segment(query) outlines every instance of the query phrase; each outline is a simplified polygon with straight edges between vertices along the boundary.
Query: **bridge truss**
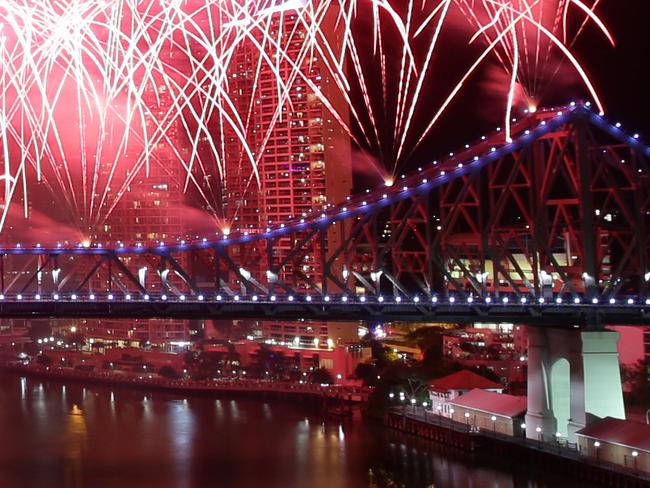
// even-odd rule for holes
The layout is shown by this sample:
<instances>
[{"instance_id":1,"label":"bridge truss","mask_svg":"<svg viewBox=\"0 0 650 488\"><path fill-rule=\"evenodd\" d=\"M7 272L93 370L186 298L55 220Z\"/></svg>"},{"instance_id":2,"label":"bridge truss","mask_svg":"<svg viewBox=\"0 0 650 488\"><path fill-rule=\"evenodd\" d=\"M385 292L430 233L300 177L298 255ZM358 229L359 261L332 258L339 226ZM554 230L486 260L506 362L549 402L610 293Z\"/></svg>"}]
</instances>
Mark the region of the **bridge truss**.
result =
<instances>
[{"instance_id":1,"label":"bridge truss","mask_svg":"<svg viewBox=\"0 0 650 488\"><path fill-rule=\"evenodd\" d=\"M578 105L529 115L515 124L511 143L500 131L387 187L364 193L318 215L303 216L265 229L177 243L141 243L111 247L22 247L0 248L0 316L182 317L356 320L499 321L566 326L650 323L650 149L585 106Z\"/></svg>"}]
</instances>

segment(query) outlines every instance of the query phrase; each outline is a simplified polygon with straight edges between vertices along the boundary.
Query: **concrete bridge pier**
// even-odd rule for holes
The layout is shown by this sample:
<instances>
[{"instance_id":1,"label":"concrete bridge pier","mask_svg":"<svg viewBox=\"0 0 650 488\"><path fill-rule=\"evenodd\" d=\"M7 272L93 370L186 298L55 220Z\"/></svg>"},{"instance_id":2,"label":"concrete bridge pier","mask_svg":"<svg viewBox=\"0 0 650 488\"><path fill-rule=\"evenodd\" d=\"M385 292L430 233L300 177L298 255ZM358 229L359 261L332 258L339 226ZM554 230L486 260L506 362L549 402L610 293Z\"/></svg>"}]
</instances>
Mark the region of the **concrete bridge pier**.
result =
<instances>
[{"instance_id":1,"label":"concrete bridge pier","mask_svg":"<svg viewBox=\"0 0 650 488\"><path fill-rule=\"evenodd\" d=\"M528 377L528 411L526 417L527 438L548 441L554 439L557 433L571 442L575 442L575 433L595 419L607 416L624 419L625 415L617 345L619 333L612 331L584 331L529 327Z\"/></svg>"}]
</instances>

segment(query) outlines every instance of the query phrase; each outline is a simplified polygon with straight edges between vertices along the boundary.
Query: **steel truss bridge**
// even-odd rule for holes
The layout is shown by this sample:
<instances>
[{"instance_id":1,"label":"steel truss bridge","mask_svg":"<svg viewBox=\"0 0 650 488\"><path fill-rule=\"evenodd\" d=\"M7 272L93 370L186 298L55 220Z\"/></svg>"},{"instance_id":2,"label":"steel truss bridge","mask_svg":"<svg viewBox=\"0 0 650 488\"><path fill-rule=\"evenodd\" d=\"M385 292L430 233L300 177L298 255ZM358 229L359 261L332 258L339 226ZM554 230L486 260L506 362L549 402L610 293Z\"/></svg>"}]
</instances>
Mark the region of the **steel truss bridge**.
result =
<instances>
[{"instance_id":1,"label":"steel truss bridge","mask_svg":"<svg viewBox=\"0 0 650 488\"><path fill-rule=\"evenodd\" d=\"M310 214L265 229L173 243L139 243L110 246L0 247L0 317L241 318L348 320L397 320L465 323L499 321L567 327L595 327L606 324L650 324L650 148L591 110L587 103L533 113L514 123L512 143L499 131L408 176L355 197L318 215Z\"/></svg>"}]
</instances>

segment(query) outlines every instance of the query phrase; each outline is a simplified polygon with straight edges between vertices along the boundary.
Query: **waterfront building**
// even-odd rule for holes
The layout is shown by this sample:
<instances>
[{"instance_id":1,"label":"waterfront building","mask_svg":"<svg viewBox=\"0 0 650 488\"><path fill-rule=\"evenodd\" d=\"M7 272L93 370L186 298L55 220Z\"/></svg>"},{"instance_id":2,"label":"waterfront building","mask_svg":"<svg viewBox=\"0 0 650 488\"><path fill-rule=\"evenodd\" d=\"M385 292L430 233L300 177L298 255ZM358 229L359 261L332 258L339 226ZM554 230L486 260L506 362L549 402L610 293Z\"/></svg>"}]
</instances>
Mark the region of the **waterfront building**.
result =
<instances>
[{"instance_id":1,"label":"waterfront building","mask_svg":"<svg viewBox=\"0 0 650 488\"><path fill-rule=\"evenodd\" d=\"M429 386L429 396L432 410L438 414L451 417L451 403L457 398L475 389L479 389L499 393L503 392L503 386L469 370L462 370L432 381Z\"/></svg>"},{"instance_id":2,"label":"waterfront building","mask_svg":"<svg viewBox=\"0 0 650 488\"><path fill-rule=\"evenodd\" d=\"M478 388L472 390L465 394L450 401L451 417L455 421L464 423L477 430L488 430L501 434L525 437L525 427L524 420L527 408L527 398L523 396L515 396Z\"/></svg>"},{"instance_id":3,"label":"waterfront building","mask_svg":"<svg viewBox=\"0 0 650 488\"><path fill-rule=\"evenodd\" d=\"M616 464L640 472L650 473L650 425L631 421L607 417L593 422L575 433L580 452L601 462Z\"/></svg>"},{"instance_id":4,"label":"waterfront building","mask_svg":"<svg viewBox=\"0 0 650 488\"><path fill-rule=\"evenodd\" d=\"M309 371L319 368L323 368L329 371L336 383L351 383L355 382L353 375L358 364L369 361L371 357L371 349L357 344L335 345L333 343L327 344L323 347L319 345L308 347L297 346L290 344L283 345L245 340L214 344L201 344L201 350L208 352L214 352L226 355L231 348L236 354L239 368L244 370L258 366L259 352L263 346L270 352L277 354L281 359L285 368L291 369L307 376Z\"/></svg>"}]
</instances>

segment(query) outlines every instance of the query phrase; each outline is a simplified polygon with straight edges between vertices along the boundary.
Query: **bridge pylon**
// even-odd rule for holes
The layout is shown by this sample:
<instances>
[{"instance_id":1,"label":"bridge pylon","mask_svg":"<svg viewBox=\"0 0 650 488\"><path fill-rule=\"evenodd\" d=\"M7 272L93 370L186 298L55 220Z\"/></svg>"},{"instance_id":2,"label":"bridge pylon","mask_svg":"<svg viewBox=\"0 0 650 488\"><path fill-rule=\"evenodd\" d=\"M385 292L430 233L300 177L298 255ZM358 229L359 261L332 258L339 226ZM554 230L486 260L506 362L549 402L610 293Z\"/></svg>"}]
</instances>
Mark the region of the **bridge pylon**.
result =
<instances>
[{"instance_id":1,"label":"bridge pylon","mask_svg":"<svg viewBox=\"0 0 650 488\"><path fill-rule=\"evenodd\" d=\"M528 438L539 440L553 440L559 434L560 438L575 442L575 433L593 421L608 416L625 420L625 415L617 345L619 333L607 330L583 330L579 332L569 329L529 327L528 380L528 411L526 417L526 432Z\"/></svg>"}]
</instances>

